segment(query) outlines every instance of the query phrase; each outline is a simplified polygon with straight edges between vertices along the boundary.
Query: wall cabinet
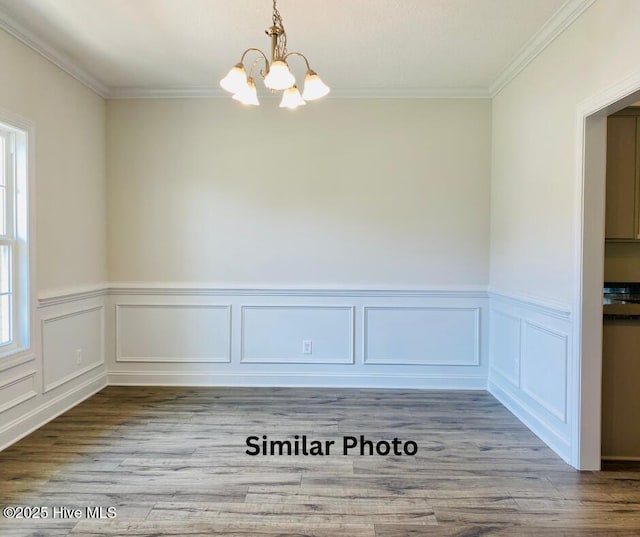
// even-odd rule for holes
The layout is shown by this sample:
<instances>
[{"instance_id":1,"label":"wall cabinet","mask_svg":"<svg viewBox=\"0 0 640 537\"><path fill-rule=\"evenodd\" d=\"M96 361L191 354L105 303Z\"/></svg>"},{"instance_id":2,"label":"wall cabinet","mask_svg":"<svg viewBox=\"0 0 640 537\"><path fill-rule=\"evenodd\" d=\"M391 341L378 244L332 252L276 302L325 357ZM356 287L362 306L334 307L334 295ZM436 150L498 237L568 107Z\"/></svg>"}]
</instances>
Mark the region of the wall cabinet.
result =
<instances>
[{"instance_id":1,"label":"wall cabinet","mask_svg":"<svg viewBox=\"0 0 640 537\"><path fill-rule=\"evenodd\" d=\"M606 219L605 238L611 240L640 240L640 108L633 107L624 110L608 118L607 137L606 194Z\"/></svg>"}]
</instances>

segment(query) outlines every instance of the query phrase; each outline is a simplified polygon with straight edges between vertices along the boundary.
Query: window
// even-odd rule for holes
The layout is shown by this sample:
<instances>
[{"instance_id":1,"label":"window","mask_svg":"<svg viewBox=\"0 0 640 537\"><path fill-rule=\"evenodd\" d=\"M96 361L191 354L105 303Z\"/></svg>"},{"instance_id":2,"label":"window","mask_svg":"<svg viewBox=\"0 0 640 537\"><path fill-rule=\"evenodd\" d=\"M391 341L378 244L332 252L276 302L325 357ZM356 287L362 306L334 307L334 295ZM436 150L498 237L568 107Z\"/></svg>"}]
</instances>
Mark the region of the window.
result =
<instances>
[{"instance_id":1,"label":"window","mask_svg":"<svg viewBox=\"0 0 640 537\"><path fill-rule=\"evenodd\" d=\"M0 356L12 353L29 346L29 300L28 227L27 162L27 132L0 122Z\"/></svg>"}]
</instances>

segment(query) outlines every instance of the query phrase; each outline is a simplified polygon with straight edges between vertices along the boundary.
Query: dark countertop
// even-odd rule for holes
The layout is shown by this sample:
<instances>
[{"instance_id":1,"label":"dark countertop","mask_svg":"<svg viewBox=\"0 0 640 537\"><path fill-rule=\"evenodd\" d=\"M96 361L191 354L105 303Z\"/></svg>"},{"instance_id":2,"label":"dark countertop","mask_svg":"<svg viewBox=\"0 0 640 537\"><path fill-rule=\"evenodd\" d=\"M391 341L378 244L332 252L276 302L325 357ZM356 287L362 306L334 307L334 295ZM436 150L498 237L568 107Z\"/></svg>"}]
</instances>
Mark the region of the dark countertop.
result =
<instances>
[{"instance_id":1,"label":"dark countertop","mask_svg":"<svg viewBox=\"0 0 640 537\"><path fill-rule=\"evenodd\" d=\"M603 314L605 319L635 319L640 321L640 304L619 303L613 302L612 303L603 305Z\"/></svg>"},{"instance_id":2,"label":"dark countertop","mask_svg":"<svg viewBox=\"0 0 640 537\"><path fill-rule=\"evenodd\" d=\"M603 305L603 314L605 319L629 319L640 320L640 283L636 282L606 282L604 286Z\"/></svg>"}]
</instances>

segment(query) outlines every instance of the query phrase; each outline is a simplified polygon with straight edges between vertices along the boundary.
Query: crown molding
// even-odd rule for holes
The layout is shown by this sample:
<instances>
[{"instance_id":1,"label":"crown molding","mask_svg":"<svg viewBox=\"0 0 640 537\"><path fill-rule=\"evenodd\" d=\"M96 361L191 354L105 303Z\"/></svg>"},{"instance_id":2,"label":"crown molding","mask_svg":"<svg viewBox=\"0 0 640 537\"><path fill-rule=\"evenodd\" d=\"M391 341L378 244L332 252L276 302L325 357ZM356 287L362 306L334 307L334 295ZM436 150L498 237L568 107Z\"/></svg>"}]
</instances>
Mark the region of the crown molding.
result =
<instances>
[{"instance_id":1,"label":"crown molding","mask_svg":"<svg viewBox=\"0 0 640 537\"><path fill-rule=\"evenodd\" d=\"M401 99L422 99L455 98L491 98L487 88L481 87L445 87L441 88L433 87L425 87L422 88L337 88L330 93L328 97L350 99L374 99L378 98Z\"/></svg>"},{"instance_id":2,"label":"crown molding","mask_svg":"<svg viewBox=\"0 0 640 537\"><path fill-rule=\"evenodd\" d=\"M107 99L171 99L194 98L219 98L231 96L230 94L221 89L215 87L199 86L194 86L190 87L158 88L122 87L110 88L106 96Z\"/></svg>"},{"instance_id":3,"label":"crown molding","mask_svg":"<svg viewBox=\"0 0 640 537\"><path fill-rule=\"evenodd\" d=\"M41 55L59 68L102 97L106 98L109 92L109 88L85 70L81 68L67 55L45 42L13 19L3 11L0 10L0 29L4 30L15 38Z\"/></svg>"},{"instance_id":4,"label":"crown molding","mask_svg":"<svg viewBox=\"0 0 640 537\"><path fill-rule=\"evenodd\" d=\"M567 0L562 6L526 44L509 64L489 87L407 88L334 88L329 98L360 99L407 99L472 98L488 99L494 97L549 45L575 20L595 2L595 0ZM67 55L44 41L0 10L0 28L28 46L87 87L105 99L161 99L184 98L225 98L229 95L217 87L147 88L123 87L108 87L84 69L80 67ZM273 98L278 96L264 95L260 98Z\"/></svg>"},{"instance_id":5,"label":"crown molding","mask_svg":"<svg viewBox=\"0 0 640 537\"><path fill-rule=\"evenodd\" d=\"M465 87L453 88L421 88L409 89L397 88L393 89L379 88L364 89L360 88L336 88L326 97L336 99L429 99L472 98L487 99L491 96L486 88L479 87L463 88ZM124 87L111 89L105 97L114 100L121 99L171 99L194 98L228 98L230 94L221 89L213 87L201 87L173 88L130 88ZM274 99L279 98L280 94L263 93L258 95L260 99Z\"/></svg>"},{"instance_id":6,"label":"crown molding","mask_svg":"<svg viewBox=\"0 0 640 537\"><path fill-rule=\"evenodd\" d=\"M521 72L569 26L593 4L596 0L567 0L560 8L533 36L516 55L514 58L490 86L488 90L490 97L494 97L503 89Z\"/></svg>"}]
</instances>

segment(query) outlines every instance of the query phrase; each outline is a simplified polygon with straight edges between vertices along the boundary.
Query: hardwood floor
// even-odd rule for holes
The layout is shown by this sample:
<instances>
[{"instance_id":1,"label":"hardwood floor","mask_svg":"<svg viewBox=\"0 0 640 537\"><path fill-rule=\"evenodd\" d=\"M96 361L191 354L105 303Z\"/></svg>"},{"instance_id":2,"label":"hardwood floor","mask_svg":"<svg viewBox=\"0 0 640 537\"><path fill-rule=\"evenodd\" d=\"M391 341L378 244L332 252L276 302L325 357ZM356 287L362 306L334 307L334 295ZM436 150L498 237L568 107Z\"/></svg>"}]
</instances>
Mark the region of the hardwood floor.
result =
<instances>
[{"instance_id":1,"label":"hardwood floor","mask_svg":"<svg viewBox=\"0 0 640 537\"><path fill-rule=\"evenodd\" d=\"M491 396L485 392L303 389L109 387L0 454L0 506L48 506L49 518L42 520L0 519L1 536L214 536L414 537L419 536L581 537L640 536L640 468L619 467L600 473L578 473L564 463ZM292 440L295 435L307 435L308 440L335 440L329 456L246 455L246 438L253 435L270 440ZM343 436L361 437L374 441L415 441L419 449L415 456L360 456L358 449L342 455ZM116 507L116 518L88 519L86 507ZM54 507L80 508L80 519L52 518Z\"/></svg>"}]
</instances>

